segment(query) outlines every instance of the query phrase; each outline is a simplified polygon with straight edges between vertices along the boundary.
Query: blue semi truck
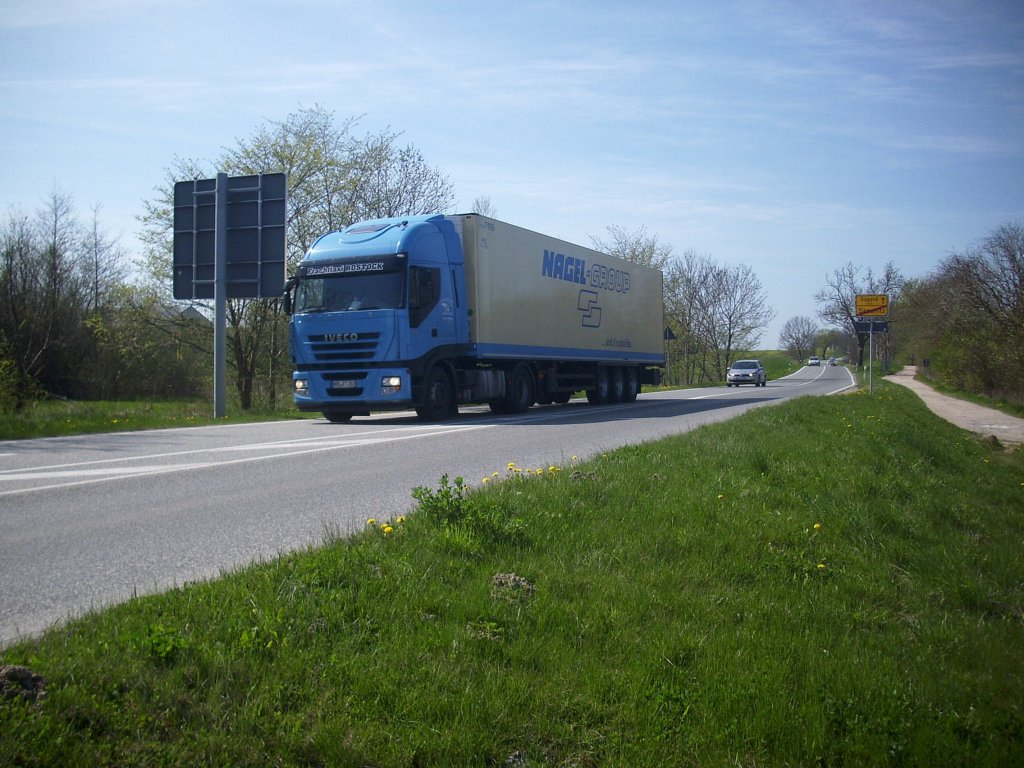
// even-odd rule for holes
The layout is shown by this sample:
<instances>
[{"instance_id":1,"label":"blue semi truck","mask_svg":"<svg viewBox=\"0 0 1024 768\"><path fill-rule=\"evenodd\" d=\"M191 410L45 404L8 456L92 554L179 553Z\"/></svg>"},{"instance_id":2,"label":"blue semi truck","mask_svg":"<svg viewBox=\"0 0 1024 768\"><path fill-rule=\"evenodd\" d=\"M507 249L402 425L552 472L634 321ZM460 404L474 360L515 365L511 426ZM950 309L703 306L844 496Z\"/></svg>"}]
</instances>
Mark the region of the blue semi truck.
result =
<instances>
[{"instance_id":1,"label":"blue semi truck","mask_svg":"<svg viewBox=\"0 0 1024 768\"><path fill-rule=\"evenodd\" d=\"M658 384L664 364L662 274L658 271L477 214L402 217L362 222L321 237L307 253L286 285L283 307L291 317L290 327L295 404L303 412L319 412L334 423L375 411L413 408L422 420L439 421L455 416L460 404L485 403L497 413L522 413L534 404L566 403L575 392L585 391L590 403L633 402L644 384Z\"/></svg>"}]
</instances>

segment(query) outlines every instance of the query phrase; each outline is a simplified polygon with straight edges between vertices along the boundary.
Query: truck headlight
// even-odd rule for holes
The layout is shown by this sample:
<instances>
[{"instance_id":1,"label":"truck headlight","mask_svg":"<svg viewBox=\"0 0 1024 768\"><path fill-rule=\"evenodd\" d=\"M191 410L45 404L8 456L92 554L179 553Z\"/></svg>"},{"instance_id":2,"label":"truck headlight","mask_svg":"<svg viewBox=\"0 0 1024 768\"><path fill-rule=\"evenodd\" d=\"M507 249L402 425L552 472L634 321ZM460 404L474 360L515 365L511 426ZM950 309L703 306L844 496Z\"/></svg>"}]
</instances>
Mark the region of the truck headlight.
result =
<instances>
[{"instance_id":1,"label":"truck headlight","mask_svg":"<svg viewBox=\"0 0 1024 768\"><path fill-rule=\"evenodd\" d=\"M294 382L294 388L295 394L302 395L306 395L308 392L308 379L296 379Z\"/></svg>"},{"instance_id":2,"label":"truck headlight","mask_svg":"<svg viewBox=\"0 0 1024 768\"><path fill-rule=\"evenodd\" d=\"M381 382L381 390L382 394L391 394L399 392L401 389L401 376L383 376Z\"/></svg>"}]
</instances>

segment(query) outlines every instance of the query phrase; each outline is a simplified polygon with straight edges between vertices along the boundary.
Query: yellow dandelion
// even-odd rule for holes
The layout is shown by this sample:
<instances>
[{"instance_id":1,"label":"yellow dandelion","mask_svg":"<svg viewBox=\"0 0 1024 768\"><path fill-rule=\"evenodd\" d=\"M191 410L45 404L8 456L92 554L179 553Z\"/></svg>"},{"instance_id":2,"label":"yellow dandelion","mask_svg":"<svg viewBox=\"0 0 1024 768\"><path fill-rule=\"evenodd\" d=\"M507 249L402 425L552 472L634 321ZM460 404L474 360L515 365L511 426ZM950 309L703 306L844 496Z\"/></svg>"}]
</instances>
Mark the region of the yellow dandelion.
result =
<instances>
[{"instance_id":1,"label":"yellow dandelion","mask_svg":"<svg viewBox=\"0 0 1024 768\"><path fill-rule=\"evenodd\" d=\"M381 526L381 529L385 536L390 535L393 531L393 527L386 524Z\"/></svg>"},{"instance_id":2,"label":"yellow dandelion","mask_svg":"<svg viewBox=\"0 0 1024 768\"><path fill-rule=\"evenodd\" d=\"M498 471L494 471L492 474L492 477L496 478L500 477L500 473Z\"/></svg>"},{"instance_id":3,"label":"yellow dandelion","mask_svg":"<svg viewBox=\"0 0 1024 768\"><path fill-rule=\"evenodd\" d=\"M509 462L506 467L510 470L514 470L516 466L514 462Z\"/></svg>"},{"instance_id":4,"label":"yellow dandelion","mask_svg":"<svg viewBox=\"0 0 1024 768\"><path fill-rule=\"evenodd\" d=\"M404 524L406 518L403 516L399 516L396 520L397 524L402 525L400 524Z\"/></svg>"},{"instance_id":5,"label":"yellow dandelion","mask_svg":"<svg viewBox=\"0 0 1024 768\"><path fill-rule=\"evenodd\" d=\"M548 472L554 473L559 471L558 467L553 466L549 466L548 468Z\"/></svg>"},{"instance_id":6,"label":"yellow dandelion","mask_svg":"<svg viewBox=\"0 0 1024 768\"><path fill-rule=\"evenodd\" d=\"M376 519L371 517L367 519L366 524L368 526L372 526L376 525Z\"/></svg>"},{"instance_id":7,"label":"yellow dandelion","mask_svg":"<svg viewBox=\"0 0 1024 768\"><path fill-rule=\"evenodd\" d=\"M817 565L817 569L822 570L826 568L826 566L824 563L820 563Z\"/></svg>"},{"instance_id":8,"label":"yellow dandelion","mask_svg":"<svg viewBox=\"0 0 1024 768\"><path fill-rule=\"evenodd\" d=\"M486 477L482 478L482 483L486 485L487 484L490 482L490 478L489 477Z\"/></svg>"},{"instance_id":9,"label":"yellow dandelion","mask_svg":"<svg viewBox=\"0 0 1024 768\"><path fill-rule=\"evenodd\" d=\"M820 523L815 523L813 527L815 530L819 530L822 527Z\"/></svg>"},{"instance_id":10,"label":"yellow dandelion","mask_svg":"<svg viewBox=\"0 0 1024 768\"><path fill-rule=\"evenodd\" d=\"M724 499L724 494L718 494L717 498L720 500Z\"/></svg>"}]
</instances>

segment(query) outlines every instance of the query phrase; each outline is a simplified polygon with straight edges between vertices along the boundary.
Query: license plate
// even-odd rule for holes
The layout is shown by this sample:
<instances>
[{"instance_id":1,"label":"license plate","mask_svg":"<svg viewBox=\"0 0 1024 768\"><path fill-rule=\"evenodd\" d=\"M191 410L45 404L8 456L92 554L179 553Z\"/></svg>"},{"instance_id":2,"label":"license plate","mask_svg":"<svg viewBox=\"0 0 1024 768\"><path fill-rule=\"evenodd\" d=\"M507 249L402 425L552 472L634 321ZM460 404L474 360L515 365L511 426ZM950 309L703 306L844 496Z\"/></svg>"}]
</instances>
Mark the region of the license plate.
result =
<instances>
[{"instance_id":1,"label":"license plate","mask_svg":"<svg viewBox=\"0 0 1024 768\"><path fill-rule=\"evenodd\" d=\"M336 380L332 382L332 388L339 389L345 389L356 388L357 384L356 380Z\"/></svg>"}]
</instances>

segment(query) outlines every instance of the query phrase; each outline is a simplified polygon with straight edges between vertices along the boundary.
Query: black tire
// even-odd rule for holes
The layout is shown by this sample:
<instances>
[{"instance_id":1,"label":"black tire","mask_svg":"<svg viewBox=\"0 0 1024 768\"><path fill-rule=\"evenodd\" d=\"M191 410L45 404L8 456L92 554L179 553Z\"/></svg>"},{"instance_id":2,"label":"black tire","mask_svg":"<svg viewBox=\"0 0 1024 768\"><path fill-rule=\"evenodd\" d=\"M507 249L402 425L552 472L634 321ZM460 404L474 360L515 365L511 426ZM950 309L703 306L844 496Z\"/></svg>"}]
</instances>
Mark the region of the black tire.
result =
<instances>
[{"instance_id":1,"label":"black tire","mask_svg":"<svg viewBox=\"0 0 1024 768\"><path fill-rule=\"evenodd\" d=\"M518 365L513 372L511 378L511 388L510 395L507 401L508 413L518 414L526 412L534 402L534 393L533 377L528 365Z\"/></svg>"},{"instance_id":2,"label":"black tire","mask_svg":"<svg viewBox=\"0 0 1024 768\"><path fill-rule=\"evenodd\" d=\"M345 423L351 420L354 415L350 413L336 412L323 412L323 416L331 423Z\"/></svg>"},{"instance_id":3,"label":"black tire","mask_svg":"<svg viewBox=\"0 0 1024 768\"><path fill-rule=\"evenodd\" d=\"M457 405L455 401L455 393L451 381L446 372L438 367L431 369L427 376L424 394L424 403L416 408L416 412L419 418L426 421L439 421L457 414Z\"/></svg>"},{"instance_id":4,"label":"black tire","mask_svg":"<svg viewBox=\"0 0 1024 768\"><path fill-rule=\"evenodd\" d=\"M634 367L625 368L624 377L625 383L623 397L623 403L635 402L640 390L639 375L638 370Z\"/></svg>"},{"instance_id":5,"label":"black tire","mask_svg":"<svg viewBox=\"0 0 1024 768\"><path fill-rule=\"evenodd\" d=\"M621 367L615 367L610 369L609 374L609 403L619 403L624 402L625 396L625 384L623 370Z\"/></svg>"},{"instance_id":6,"label":"black tire","mask_svg":"<svg viewBox=\"0 0 1024 768\"><path fill-rule=\"evenodd\" d=\"M586 395L589 403L596 405L608 404L609 399L610 386L608 372L606 368L600 368L596 375L595 388L586 391Z\"/></svg>"}]
</instances>

